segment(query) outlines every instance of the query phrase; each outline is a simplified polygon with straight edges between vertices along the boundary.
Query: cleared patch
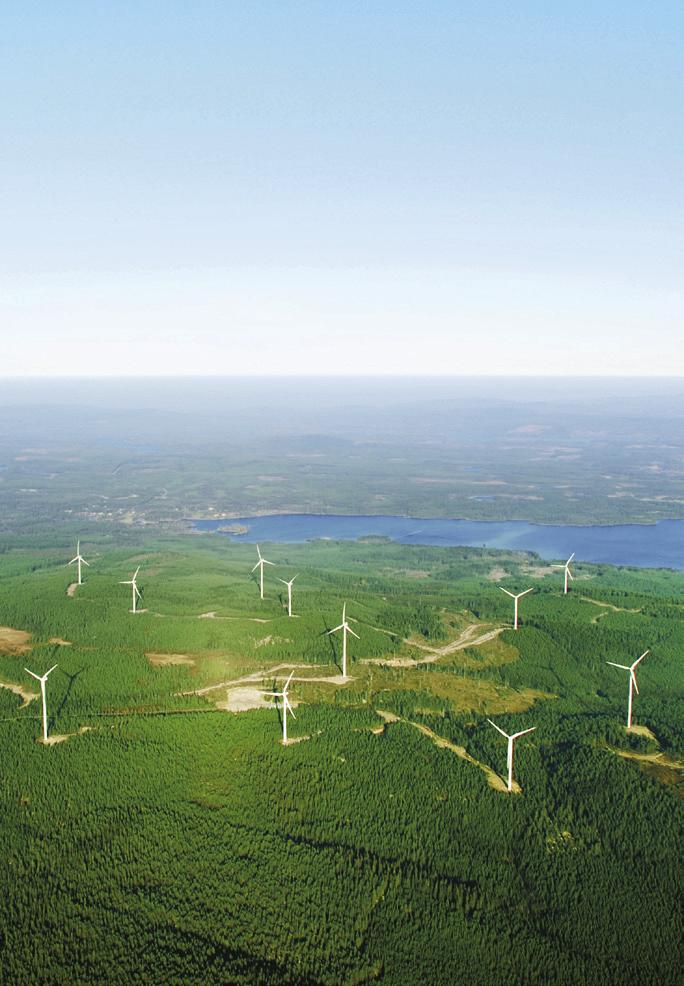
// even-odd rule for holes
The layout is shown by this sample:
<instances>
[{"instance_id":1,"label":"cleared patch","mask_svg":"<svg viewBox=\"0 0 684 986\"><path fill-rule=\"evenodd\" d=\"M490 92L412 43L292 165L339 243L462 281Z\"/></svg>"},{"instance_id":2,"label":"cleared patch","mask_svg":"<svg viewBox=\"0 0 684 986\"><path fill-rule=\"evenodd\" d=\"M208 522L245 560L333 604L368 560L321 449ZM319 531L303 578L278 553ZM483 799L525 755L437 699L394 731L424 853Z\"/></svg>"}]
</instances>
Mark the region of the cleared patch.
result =
<instances>
[{"instance_id":1,"label":"cleared patch","mask_svg":"<svg viewBox=\"0 0 684 986\"><path fill-rule=\"evenodd\" d=\"M147 652L145 655L148 659L151 665L156 667L161 666L174 666L184 665L191 666L196 663L195 659L186 654L151 652Z\"/></svg>"},{"instance_id":2,"label":"cleared patch","mask_svg":"<svg viewBox=\"0 0 684 986\"><path fill-rule=\"evenodd\" d=\"M60 637L51 637L48 642L51 644L61 646L72 646L72 642L64 639Z\"/></svg>"},{"instance_id":3,"label":"cleared patch","mask_svg":"<svg viewBox=\"0 0 684 986\"><path fill-rule=\"evenodd\" d=\"M215 703L217 708L234 713L249 711L255 709L272 708L271 702L267 700L263 691L253 686L240 686L242 687L228 688L226 695L226 699Z\"/></svg>"},{"instance_id":4,"label":"cleared patch","mask_svg":"<svg viewBox=\"0 0 684 986\"><path fill-rule=\"evenodd\" d=\"M57 734L49 735L46 742L41 737L37 739L38 744L50 746L56 745L69 739L76 736L82 735L90 731L94 728L90 726L81 726L76 732L67 734Z\"/></svg>"},{"instance_id":5,"label":"cleared patch","mask_svg":"<svg viewBox=\"0 0 684 986\"><path fill-rule=\"evenodd\" d=\"M0 681L0 687L8 690L21 697L23 701L21 706L22 708L26 706L31 702L39 698L39 694L31 691L17 684Z\"/></svg>"},{"instance_id":6,"label":"cleared patch","mask_svg":"<svg viewBox=\"0 0 684 986\"><path fill-rule=\"evenodd\" d=\"M30 642L31 638L31 634L25 631L19 630L13 628L2 626L0 629L0 653L10 655L20 655L26 653L31 650Z\"/></svg>"},{"instance_id":7,"label":"cleared patch","mask_svg":"<svg viewBox=\"0 0 684 986\"><path fill-rule=\"evenodd\" d=\"M66 591L66 595L71 598L73 598L75 594L78 587L78 583L74 582L69 585Z\"/></svg>"}]
</instances>

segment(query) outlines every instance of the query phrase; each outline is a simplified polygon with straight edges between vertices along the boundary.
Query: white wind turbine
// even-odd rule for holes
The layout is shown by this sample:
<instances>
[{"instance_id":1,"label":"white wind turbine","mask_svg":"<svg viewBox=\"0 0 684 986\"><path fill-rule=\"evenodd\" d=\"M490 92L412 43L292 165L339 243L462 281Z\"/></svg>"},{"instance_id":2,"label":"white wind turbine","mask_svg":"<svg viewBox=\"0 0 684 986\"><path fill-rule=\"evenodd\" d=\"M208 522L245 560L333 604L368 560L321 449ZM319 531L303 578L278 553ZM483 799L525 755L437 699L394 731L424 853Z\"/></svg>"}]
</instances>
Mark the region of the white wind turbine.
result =
<instances>
[{"instance_id":1,"label":"white wind turbine","mask_svg":"<svg viewBox=\"0 0 684 986\"><path fill-rule=\"evenodd\" d=\"M576 554L573 552L568 560L562 565L553 565L554 568L564 568L564 594L568 594L569 588L569 580L575 580L570 570L570 566Z\"/></svg>"},{"instance_id":2,"label":"white wind turbine","mask_svg":"<svg viewBox=\"0 0 684 986\"><path fill-rule=\"evenodd\" d=\"M81 556L80 551L80 539L77 543L77 553L75 557L68 563L69 566L77 562L78 583L76 584L81 585L82 581L81 565L84 564L89 568L89 563Z\"/></svg>"},{"instance_id":3,"label":"white wind turbine","mask_svg":"<svg viewBox=\"0 0 684 986\"><path fill-rule=\"evenodd\" d=\"M538 727L532 727L510 735L504 731L490 719L486 719L492 726L507 739L508 743L507 756L507 767L508 773L507 788L510 793L513 787L513 768L514 746L515 740L528 733L533 731Z\"/></svg>"},{"instance_id":4,"label":"white wind turbine","mask_svg":"<svg viewBox=\"0 0 684 986\"><path fill-rule=\"evenodd\" d=\"M627 728L631 728L632 724L633 691L635 690L639 694L636 678L635 670L639 663L651 652L647 650L630 666L625 666L612 662L605 662L608 664L629 672L629 690L627 720Z\"/></svg>"},{"instance_id":5,"label":"white wind turbine","mask_svg":"<svg viewBox=\"0 0 684 986\"><path fill-rule=\"evenodd\" d=\"M132 608L130 612L135 613L137 612L136 605L137 599L142 597L137 585L137 576L140 570L140 565L138 567L130 580L123 580L118 584L127 584L132 586Z\"/></svg>"},{"instance_id":6,"label":"white wind turbine","mask_svg":"<svg viewBox=\"0 0 684 986\"><path fill-rule=\"evenodd\" d=\"M525 595L533 591L534 587L532 587L516 595L503 587L499 587L501 590L514 599L514 629L518 630L518 600Z\"/></svg>"},{"instance_id":7,"label":"white wind turbine","mask_svg":"<svg viewBox=\"0 0 684 986\"><path fill-rule=\"evenodd\" d=\"M43 743L47 743L48 739L47 714L46 703L46 681L49 675L58 665L54 665L42 676L38 675L26 668L25 669L26 672L40 682L42 706Z\"/></svg>"},{"instance_id":8,"label":"white wind turbine","mask_svg":"<svg viewBox=\"0 0 684 986\"><path fill-rule=\"evenodd\" d=\"M282 699L282 707L283 745L286 745L288 740L287 735L287 717L288 711L296 721L296 718L287 694L288 690L294 671L292 671L289 676L281 692L264 693L267 695Z\"/></svg>"},{"instance_id":9,"label":"white wind turbine","mask_svg":"<svg viewBox=\"0 0 684 986\"><path fill-rule=\"evenodd\" d=\"M262 557L258 543L256 546L258 554L258 560L252 570L252 574L258 567L260 570L260 597L263 601L264 595L264 565L273 565L275 564Z\"/></svg>"},{"instance_id":10,"label":"white wind turbine","mask_svg":"<svg viewBox=\"0 0 684 986\"><path fill-rule=\"evenodd\" d=\"M293 617L292 608L292 585L297 576L296 574L292 579L288 581L283 579L278 579L284 584L288 587L288 617Z\"/></svg>"},{"instance_id":11,"label":"white wind turbine","mask_svg":"<svg viewBox=\"0 0 684 986\"><path fill-rule=\"evenodd\" d=\"M360 639L358 634L355 633L349 625L346 618L346 601L343 606L342 623L326 633L328 636L341 630L343 631L342 669L342 674L343 678L347 678L347 633L351 633L356 639Z\"/></svg>"}]
</instances>

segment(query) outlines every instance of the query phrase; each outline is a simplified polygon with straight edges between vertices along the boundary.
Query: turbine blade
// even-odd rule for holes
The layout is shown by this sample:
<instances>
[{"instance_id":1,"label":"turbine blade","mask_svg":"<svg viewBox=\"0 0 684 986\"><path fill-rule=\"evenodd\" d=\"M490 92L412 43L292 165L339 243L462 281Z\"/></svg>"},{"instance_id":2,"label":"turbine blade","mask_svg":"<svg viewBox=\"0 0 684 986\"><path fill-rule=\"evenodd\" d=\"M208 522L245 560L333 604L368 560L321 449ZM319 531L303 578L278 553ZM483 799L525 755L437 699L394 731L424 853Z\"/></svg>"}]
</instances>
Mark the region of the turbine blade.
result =
<instances>
[{"instance_id":1,"label":"turbine blade","mask_svg":"<svg viewBox=\"0 0 684 986\"><path fill-rule=\"evenodd\" d=\"M259 544L256 544L256 547L259 559L261 559L262 556L261 555Z\"/></svg>"},{"instance_id":2,"label":"turbine blade","mask_svg":"<svg viewBox=\"0 0 684 986\"><path fill-rule=\"evenodd\" d=\"M572 574L572 573L568 568L567 572L568 576L572 582L573 580L574 582L575 578Z\"/></svg>"},{"instance_id":3,"label":"turbine blade","mask_svg":"<svg viewBox=\"0 0 684 986\"><path fill-rule=\"evenodd\" d=\"M535 730L538 727L533 727L520 731L512 735L509 739L516 739L522 736Z\"/></svg>"},{"instance_id":4,"label":"turbine blade","mask_svg":"<svg viewBox=\"0 0 684 986\"><path fill-rule=\"evenodd\" d=\"M499 587L500 589L512 598L515 598L514 594L509 591L506 589L500 586Z\"/></svg>"},{"instance_id":5,"label":"turbine blade","mask_svg":"<svg viewBox=\"0 0 684 986\"><path fill-rule=\"evenodd\" d=\"M631 670L632 670L637 667L637 666L650 652L651 651L647 650L631 665Z\"/></svg>"},{"instance_id":6,"label":"turbine blade","mask_svg":"<svg viewBox=\"0 0 684 986\"><path fill-rule=\"evenodd\" d=\"M30 675L36 679L37 680L41 680L39 675L38 675L31 671L27 668L23 669Z\"/></svg>"},{"instance_id":7,"label":"turbine blade","mask_svg":"<svg viewBox=\"0 0 684 986\"><path fill-rule=\"evenodd\" d=\"M255 565L251 571L252 573L260 566L261 562L262 561L258 561Z\"/></svg>"},{"instance_id":8,"label":"turbine blade","mask_svg":"<svg viewBox=\"0 0 684 986\"><path fill-rule=\"evenodd\" d=\"M81 558L82 563L88 567L90 567L89 563L83 558Z\"/></svg>"},{"instance_id":9,"label":"turbine blade","mask_svg":"<svg viewBox=\"0 0 684 986\"><path fill-rule=\"evenodd\" d=\"M134 580L136 579L139 572L141 566L138 566L134 574L133 579Z\"/></svg>"},{"instance_id":10,"label":"turbine blade","mask_svg":"<svg viewBox=\"0 0 684 986\"><path fill-rule=\"evenodd\" d=\"M637 694L639 694L639 691L637 683L636 676L633 670L632 671L631 669L630 674L634 688Z\"/></svg>"},{"instance_id":11,"label":"turbine blade","mask_svg":"<svg viewBox=\"0 0 684 986\"><path fill-rule=\"evenodd\" d=\"M508 734L503 731L498 725L491 720L487 719L488 722L502 735L508 739L510 739L509 738Z\"/></svg>"},{"instance_id":12,"label":"turbine blade","mask_svg":"<svg viewBox=\"0 0 684 986\"><path fill-rule=\"evenodd\" d=\"M607 664L624 670L631 671L631 668L627 666L621 665L614 662L606 661Z\"/></svg>"},{"instance_id":13,"label":"turbine blade","mask_svg":"<svg viewBox=\"0 0 684 986\"><path fill-rule=\"evenodd\" d=\"M50 673L57 668L58 665L56 664L53 666L45 673L44 678L47 678Z\"/></svg>"},{"instance_id":14,"label":"turbine blade","mask_svg":"<svg viewBox=\"0 0 684 986\"><path fill-rule=\"evenodd\" d=\"M336 627L331 630L327 631L327 635L337 632L342 629L343 629L344 625L345 624L340 624L340 625Z\"/></svg>"},{"instance_id":15,"label":"turbine blade","mask_svg":"<svg viewBox=\"0 0 684 986\"><path fill-rule=\"evenodd\" d=\"M67 563L69 564L67 565L71 565L75 563L79 560L78 557L79 556L77 556Z\"/></svg>"},{"instance_id":16,"label":"turbine blade","mask_svg":"<svg viewBox=\"0 0 684 986\"><path fill-rule=\"evenodd\" d=\"M283 692L285 695L290 684L292 678L294 674L294 669L290 674L283 689Z\"/></svg>"},{"instance_id":17,"label":"turbine blade","mask_svg":"<svg viewBox=\"0 0 684 986\"><path fill-rule=\"evenodd\" d=\"M517 598L520 598L530 592L534 591L534 587L531 587L523 592L519 593Z\"/></svg>"},{"instance_id":18,"label":"turbine blade","mask_svg":"<svg viewBox=\"0 0 684 986\"><path fill-rule=\"evenodd\" d=\"M298 573L289 581L293 582L297 578L299 573Z\"/></svg>"},{"instance_id":19,"label":"turbine blade","mask_svg":"<svg viewBox=\"0 0 684 986\"><path fill-rule=\"evenodd\" d=\"M360 639L359 635L347 624L346 626L347 630L351 635L357 639Z\"/></svg>"},{"instance_id":20,"label":"turbine blade","mask_svg":"<svg viewBox=\"0 0 684 986\"><path fill-rule=\"evenodd\" d=\"M575 556L575 552L573 552L568 560L566 564L568 565L571 563Z\"/></svg>"},{"instance_id":21,"label":"turbine blade","mask_svg":"<svg viewBox=\"0 0 684 986\"><path fill-rule=\"evenodd\" d=\"M275 563L272 562L267 560L264 558L262 558L262 563L265 564L275 566Z\"/></svg>"}]
</instances>

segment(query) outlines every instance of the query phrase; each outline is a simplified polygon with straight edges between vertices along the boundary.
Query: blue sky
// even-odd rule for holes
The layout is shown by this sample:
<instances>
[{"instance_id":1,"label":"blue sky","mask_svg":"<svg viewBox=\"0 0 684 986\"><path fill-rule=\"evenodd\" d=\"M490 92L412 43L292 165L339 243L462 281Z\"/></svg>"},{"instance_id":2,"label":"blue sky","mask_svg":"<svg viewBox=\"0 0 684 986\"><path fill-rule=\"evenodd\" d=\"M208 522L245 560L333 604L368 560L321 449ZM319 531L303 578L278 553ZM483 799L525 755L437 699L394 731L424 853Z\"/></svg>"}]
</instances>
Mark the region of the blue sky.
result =
<instances>
[{"instance_id":1,"label":"blue sky","mask_svg":"<svg viewBox=\"0 0 684 986\"><path fill-rule=\"evenodd\" d=\"M3 341L0 374L353 373L684 374L682 307L682 229L684 9L680 3L315 3L286 2L90 3L6 4L0 15L1 183L0 308Z\"/></svg>"}]
</instances>

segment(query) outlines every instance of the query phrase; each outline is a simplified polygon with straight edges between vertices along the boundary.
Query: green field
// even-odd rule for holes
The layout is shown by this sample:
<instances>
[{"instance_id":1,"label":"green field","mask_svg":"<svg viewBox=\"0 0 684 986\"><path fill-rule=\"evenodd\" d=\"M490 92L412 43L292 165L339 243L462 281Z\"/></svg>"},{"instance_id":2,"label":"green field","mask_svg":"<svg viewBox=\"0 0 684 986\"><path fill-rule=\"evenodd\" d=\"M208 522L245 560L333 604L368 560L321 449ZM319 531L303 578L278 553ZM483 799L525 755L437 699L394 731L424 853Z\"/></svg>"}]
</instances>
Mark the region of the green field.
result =
<instances>
[{"instance_id":1,"label":"green field","mask_svg":"<svg viewBox=\"0 0 684 986\"><path fill-rule=\"evenodd\" d=\"M107 536L81 545L91 564L74 596L67 596L73 545L5 538L0 556L0 625L23 634L0 632L0 681L38 693L23 666L42 673L57 662L47 686L52 746L40 744L40 704L1 687L3 845L0 980L11 984L160 983L313 984L392 983L676 983L679 971L677 891L681 883L683 721L681 713L684 577L674 574L578 565L572 594L564 599L560 577L527 555L354 543L269 546L265 601L250 574L255 550L216 536L133 538L118 542ZM507 744L485 721L489 715L509 732L536 726L515 751L520 794L502 791ZM294 667L292 745L282 747L279 711L259 691L273 691ZM344 600L360 641L351 640L351 681L339 684L339 639L325 633L338 622ZM628 677L604 662L629 663L648 647L652 651L640 667L633 734L624 729ZM510 588L536 587L521 603L522 629L511 631L509 601L498 588L499 579ZM130 615L129 587L116 584L141 564L142 613ZM285 587L275 580L296 573L293 619L286 617Z\"/></svg>"}]
</instances>

